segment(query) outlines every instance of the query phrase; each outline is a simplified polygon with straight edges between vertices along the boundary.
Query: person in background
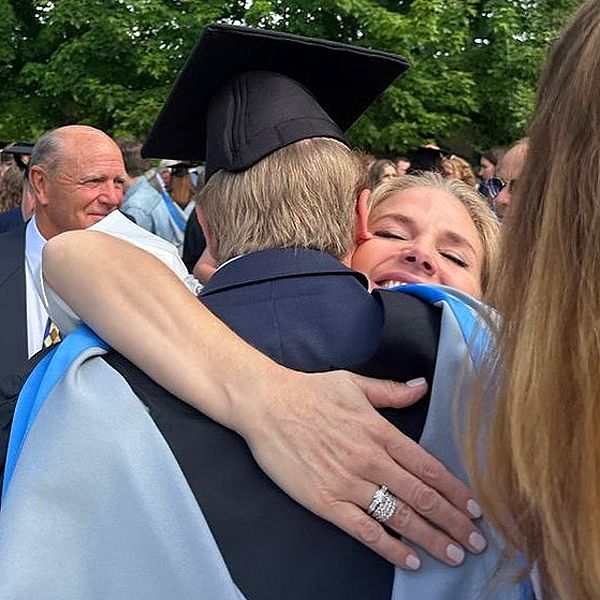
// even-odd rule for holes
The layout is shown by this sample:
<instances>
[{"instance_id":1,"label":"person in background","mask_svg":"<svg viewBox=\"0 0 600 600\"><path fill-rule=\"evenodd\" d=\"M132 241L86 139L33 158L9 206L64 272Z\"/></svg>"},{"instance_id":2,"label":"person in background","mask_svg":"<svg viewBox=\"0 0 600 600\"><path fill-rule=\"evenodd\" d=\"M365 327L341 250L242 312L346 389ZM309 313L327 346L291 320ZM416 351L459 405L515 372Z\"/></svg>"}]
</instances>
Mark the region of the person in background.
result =
<instances>
[{"instance_id":1,"label":"person in background","mask_svg":"<svg viewBox=\"0 0 600 600\"><path fill-rule=\"evenodd\" d=\"M0 213L11 211L20 207L23 191L23 172L14 164L7 169L0 181Z\"/></svg>"},{"instance_id":2,"label":"person in background","mask_svg":"<svg viewBox=\"0 0 600 600\"><path fill-rule=\"evenodd\" d=\"M189 170L194 165L187 163L179 163L171 167L171 176L169 186L169 191L173 200L181 210L186 221L194 206L192 200L195 190Z\"/></svg>"},{"instance_id":3,"label":"person in background","mask_svg":"<svg viewBox=\"0 0 600 600\"><path fill-rule=\"evenodd\" d=\"M178 161L168 159L164 159L159 162L158 166L154 169L150 169L146 172L146 176L150 183L159 193L164 190L168 191L170 183L171 173L170 168L174 165L178 163Z\"/></svg>"},{"instance_id":4,"label":"person in background","mask_svg":"<svg viewBox=\"0 0 600 600\"><path fill-rule=\"evenodd\" d=\"M190 216L186 224L183 247L182 259L189 272L192 273L196 264L206 249L206 239L197 218L195 211L193 211Z\"/></svg>"},{"instance_id":5,"label":"person in background","mask_svg":"<svg viewBox=\"0 0 600 600\"><path fill-rule=\"evenodd\" d=\"M480 194L491 202L498 192L498 185L494 182L497 172L497 166L504 153L503 148L493 148L482 153L479 164L478 174L480 181L479 180L478 190Z\"/></svg>"},{"instance_id":6,"label":"person in background","mask_svg":"<svg viewBox=\"0 0 600 600\"><path fill-rule=\"evenodd\" d=\"M486 182L490 179L495 175L496 166L498 162L499 158L495 152L491 150L487 150L482 154L480 158L478 174L482 181Z\"/></svg>"},{"instance_id":7,"label":"person in background","mask_svg":"<svg viewBox=\"0 0 600 600\"><path fill-rule=\"evenodd\" d=\"M183 249L186 226L189 216L193 210L193 204L190 200L193 193L193 188L188 170L193 165L172 160L162 160L157 170L153 172L149 180L152 186L159 191L167 208L172 227L180 241L176 244L181 255Z\"/></svg>"},{"instance_id":8,"label":"person in background","mask_svg":"<svg viewBox=\"0 0 600 600\"><path fill-rule=\"evenodd\" d=\"M28 166L29 188L35 199L35 215L25 224L0 236L0 329L3 333L0 348L0 380L24 367L28 358L59 339L58 331L49 318L36 285L40 275L42 250L47 240L65 231L89 227L120 206L122 200L125 171L121 153L117 145L106 134L92 127L75 125L59 128L46 133L35 143Z\"/></svg>"},{"instance_id":9,"label":"person in background","mask_svg":"<svg viewBox=\"0 0 600 600\"><path fill-rule=\"evenodd\" d=\"M471 165L463 158L452 154L450 157L442 159L441 171L444 176L453 178L463 182L472 187L476 187L476 180Z\"/></svg>"},{"instance_id":10,"label":"person in background","mask_svg":"<svg viewBox=\"0 0 600 600\"><path fill-rule=\"evenodd\" d=\"M14 164L14 160L12 154L8 153L4 153L4 148L0 153L0 179L8 169Z\"/></svg>"},{"instance_id":11,"label":"person in background","mask_svg":"<svg viewBox=\"0 0 600 600\"><path fill-rule=\"evenodd\" d=\"M526 138L514 143L503 156L498 165L497 172L498 176L499 190L492 202L492 206L499 218L502 220L507 213L512 201L512 194L523 169L527 155L528 147L528 139Z\"/></svg>"},{"instance_id":12,"label":"person in background","mask_svg":"<svg viewBox=\"0 0 600 600\"><path fill-rule=\"evenodd\" d=\"M410 167L407 171L407 174L416 174L429 171L437 172L441 172L442 162L444 155L443 151L435 145L430 144L416 148L410 155Z\"/></svg>"},{"instance_id":13,"label":"person in background","mask_svg":"<svg viewBox=\"0 0 600 600\"><path fill-rule=\"evenodd\" d=\"M133 218L139 226L154 234L159 236L175 245L180 252L183 244L183 237L178 226L172 220L164 198L148 181L144 174L147 170L147 163L141 156L141 150L142 144L136 140L128 138L121 138L116 141L122 153L127 174L124 186L125 193L122 207L122 211Z\"/></svg>"},{"instance_id":14,"label":"person in background","mask_svg":"<svg viewBox=\"0 0 600 600\"><path fill-rule=\"evenodd\" d=\"M405 156L398 156L395 161L397 173L398 176L405 175L410 167L410 160Z\"/></svg>"},{"instance_id":15,"label":"person in background","mask_svg":"<svg viewBox=\"0 0 600 600\"><path fill-rule=\"evenodd\" d=\"M6 156L12 155L15 164L9 169L8 176L8 188L4 188L3 181L0 177L0 188L3 188L7 193L11 188L12 201L15 203L13 208L0 213L0 234L16 229L31 218L35 204L35 200L30 188L27 177L27 165L30 157L33 144L25 142L17 142L6 145L1 152ZM18 201L15 201L15 191L20 187L20 193Z\"/></svg>"},{"instance_id":16,"label":"person in background","mask_svg":"<svg viewBox=\"0 0 600 600\"><path fill-rule=\"evenodd\" d=\"M367 184L369 189L373 189L380 183L386 179L397 176L396 168L393 162L388 159L378 159L371 166L368 173L368 180Z\"/></svg>"}]
</instances>

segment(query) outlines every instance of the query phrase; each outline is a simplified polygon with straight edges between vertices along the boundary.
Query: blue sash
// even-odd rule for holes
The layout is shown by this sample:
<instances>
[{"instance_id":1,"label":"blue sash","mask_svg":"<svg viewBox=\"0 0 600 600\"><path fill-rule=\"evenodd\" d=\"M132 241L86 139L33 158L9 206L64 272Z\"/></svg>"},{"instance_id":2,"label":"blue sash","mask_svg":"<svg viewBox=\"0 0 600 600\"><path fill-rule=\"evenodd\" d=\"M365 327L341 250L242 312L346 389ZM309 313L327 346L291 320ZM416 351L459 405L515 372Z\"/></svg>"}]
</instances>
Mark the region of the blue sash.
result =
<instances>
[{"instance_id":1,"label":"blue sash","mask_svg":"<svg viewBox=\"0 0 600 600\"><path fill-rule=\"evenodd\" d=\"M169 212L171 218L174 223L180 231L181 233L185 233L186 223L180 211L166 190L162 189L161 192L161 196L166 207Z\"/></svg>"}]
</instances>

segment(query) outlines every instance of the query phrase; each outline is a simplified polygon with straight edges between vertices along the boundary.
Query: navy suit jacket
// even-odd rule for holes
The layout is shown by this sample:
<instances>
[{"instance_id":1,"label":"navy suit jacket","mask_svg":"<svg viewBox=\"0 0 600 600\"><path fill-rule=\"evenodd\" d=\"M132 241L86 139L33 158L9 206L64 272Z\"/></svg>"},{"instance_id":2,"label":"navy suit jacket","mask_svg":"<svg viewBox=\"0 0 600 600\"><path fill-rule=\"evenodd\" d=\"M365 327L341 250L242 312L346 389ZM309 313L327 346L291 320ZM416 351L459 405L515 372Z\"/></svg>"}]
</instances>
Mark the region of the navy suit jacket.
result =
<instances>
[{"instance_id":1,"label":"navy suit jacket","mask_svg":"<svg viewBox=\"0 0 600 600\"><path fill-rule=\"evenodd\" d=\"M25 225L0 236L0 381L25 367L28 357L26 301L25 258Z\"/></svg>"},{"instance_id":2,"label":"navy suit jacket","mask_svg":"<svg viewBox=\"0 0 600 600\"><path fill-rule=\"evenodd\" d=\"M348 369L369 359L377 347L383 323L382 306L368 293L366 277L349 269L327 254L307 249L279 249L253 253L233 260L217 271L200 294L201 301L239 335L281 364L303 371L323 371L341 368Z\"/></svg>"},{"instance_id":3,"label":"navy suit jacket","mask_svg":"<svg viewBox=\"0 0 600 600\"><path fill-rule=\"evenodd\" d=\"M11 210L0 213L0 234L2 234L13 230L21 226L24 222L20 206Z\"/></svg>"}]
</instances>

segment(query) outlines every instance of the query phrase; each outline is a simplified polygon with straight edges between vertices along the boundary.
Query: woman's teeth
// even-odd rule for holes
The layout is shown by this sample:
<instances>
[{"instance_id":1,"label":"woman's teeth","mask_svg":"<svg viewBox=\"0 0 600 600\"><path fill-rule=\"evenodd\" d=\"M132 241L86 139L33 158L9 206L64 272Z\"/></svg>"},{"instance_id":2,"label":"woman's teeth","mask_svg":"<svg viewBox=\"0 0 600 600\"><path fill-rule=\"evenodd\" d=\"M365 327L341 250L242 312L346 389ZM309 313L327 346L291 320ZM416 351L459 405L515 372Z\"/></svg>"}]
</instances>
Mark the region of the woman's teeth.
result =
<instances>
[{"instance_id":1,"label":"woman's teeth","mask_svg":"<svg viewBox=\"0 0 600 600\"><path fill-rule=\"evenodd\" d=\"M388 289L396 287L404 284L404 282L395 280L384 280L386 281L379 282L377 283L377 287Z\"/></svg>"}]
</instances>

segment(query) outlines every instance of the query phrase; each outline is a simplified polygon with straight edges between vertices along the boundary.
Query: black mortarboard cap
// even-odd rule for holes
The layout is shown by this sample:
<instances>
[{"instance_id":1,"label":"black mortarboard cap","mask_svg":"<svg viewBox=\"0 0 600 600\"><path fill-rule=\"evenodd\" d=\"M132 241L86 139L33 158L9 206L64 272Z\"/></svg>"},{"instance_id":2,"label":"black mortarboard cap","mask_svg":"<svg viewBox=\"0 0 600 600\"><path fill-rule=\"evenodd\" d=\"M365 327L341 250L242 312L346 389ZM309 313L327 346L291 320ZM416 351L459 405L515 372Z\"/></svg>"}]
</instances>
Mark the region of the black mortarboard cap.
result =
<instances>
[{"instance_id":1,"label":"black mortarboard cap","mask_svg":"<svg viewBox=\"0 0 600 600\"><path fill-rule=\"evenodd\" d=\"M435 148L428 146L422 146L413 150L409 155L411 164L408 170L409 173L414 173L430 171L441 171L442 160L446 154L444 150L439 148Z\"/></svg>"},{"instance_id":2,"label":"black mortarboard cap","mask_svg":"<svg viewBox=\"0 0 600 600\"><path fill-rule=\"evenodd\" d=\"M34 145L33 143L27 142L14 142L6 145L2 148L1 152L8 154L17 155L31 155Z\"/></svg>"},{"instance_id":3,"label":"black mortarboard cap","mask_svg":"<svg viewBox=\"0 0 600 600\"><path fill-rule=\"evenodd\" d=\"M15 142L4 146L0 152L7 155L12 155L18 167L22 170L26 170L27 164L23 159L23 158L31 155L34 145L33 143L25 142Z\"/></svg>"},{"instance_id":4,"label":"black mortarboard cap","mask_svg":"<svg viewBox=\"0 0 600 600\"><path fill-rule=\"evenodd\" d=\"M198 166L199 162L189 162L185 161L183 162L178 162L174 164L170 165L169 170L170 169L172 175L177 175L181 176L189 172L189 170L194 168Z\"/></svg>"},{"instance_id":5,"label":"black mortarboard cap","mask_svg":"<svg viewBox=\"0 0 600 600\"><path fill-rule=\"evenodd\" d=\"M213 23L206 28L179 77L142 150L144 156L206 162L206 179L220 169L238 171L246 169L274 151L300 140L315 137L328 137L345 141L343 134L387 87L409 67L407 61L399 56L379 51L283 33Z\"/></svg>"}]
</instances>

